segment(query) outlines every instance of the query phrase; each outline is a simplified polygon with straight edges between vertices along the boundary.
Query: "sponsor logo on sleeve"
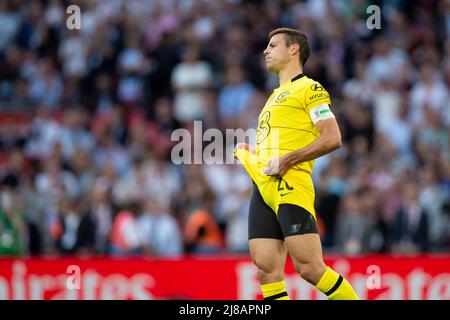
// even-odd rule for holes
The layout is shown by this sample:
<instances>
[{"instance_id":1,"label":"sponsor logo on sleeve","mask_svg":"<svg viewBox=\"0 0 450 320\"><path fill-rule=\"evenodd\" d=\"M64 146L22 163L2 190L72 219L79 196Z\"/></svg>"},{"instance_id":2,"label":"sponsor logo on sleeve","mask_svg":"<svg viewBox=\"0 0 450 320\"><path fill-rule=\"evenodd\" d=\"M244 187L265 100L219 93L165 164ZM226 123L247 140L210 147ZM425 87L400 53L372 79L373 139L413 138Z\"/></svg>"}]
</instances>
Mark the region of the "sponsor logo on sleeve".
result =
<instances>
[{"instance_id":1,"label":"sponsor logo on sleeve","mask_svg":"<svg viewBox=\"0 0 450 320\"><path fill-rule=\"evenodd\" d=\"M316 83L312 85L311 84L311 89L314 91L325 91L325 90L322 85L321 85L317 83Z\"/></svg>"},{"instance_id":2,"label":"sponsor logo on sleeve","mask_svg":"<svg viewBox=\"0 0 450 320\"><path fill-rule=\"evenodd\" d=\"M318 99L327 98L330 96L325 92L321 92L323 93L318 93L314 94L309 97L309 101L312 101Z\"/></svg>"}]
</instances>

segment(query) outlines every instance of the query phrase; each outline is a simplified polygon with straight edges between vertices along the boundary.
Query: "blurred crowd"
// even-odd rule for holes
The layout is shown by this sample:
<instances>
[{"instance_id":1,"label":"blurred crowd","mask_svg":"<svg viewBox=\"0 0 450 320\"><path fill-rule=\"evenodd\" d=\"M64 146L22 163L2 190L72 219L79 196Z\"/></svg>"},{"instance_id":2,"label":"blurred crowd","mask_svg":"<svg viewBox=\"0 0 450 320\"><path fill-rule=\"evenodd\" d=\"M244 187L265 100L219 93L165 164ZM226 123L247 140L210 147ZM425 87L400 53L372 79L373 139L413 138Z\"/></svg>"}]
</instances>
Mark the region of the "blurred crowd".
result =
<instances>
[{"instance_id":1,"label":"blurred crowd","mask_svg":"<svg viewBox=\"0 0 450 320\"><path fill-rule=\"evenodd\" d=\"M450 0L391 1L337 0L92 0L76 1L81 10L81 29L69 30L66 25L68 1L54 0L36 1L0 0L0 255L79 254L145 254L159 256L175 256L186 253L212 253L247 252L247 215L252 184L240 164L176 165L171 161L171 133L178 128L193 130L193 122L201 119L203 129L255 128L258 114L273 89L278 86L277 77L265 71L262 52L267 44L267 32L280 26L298 28L308 36L313 50L304 72L322 84L330 93L344 139L343 148L317 160L313 174L316 187L316 205L320 233L325 251L347 253L449 251L450 244ZM372 4L381 6L381 28L372 30L366 26L367 7Z\"/></svg>"}]
</instances>

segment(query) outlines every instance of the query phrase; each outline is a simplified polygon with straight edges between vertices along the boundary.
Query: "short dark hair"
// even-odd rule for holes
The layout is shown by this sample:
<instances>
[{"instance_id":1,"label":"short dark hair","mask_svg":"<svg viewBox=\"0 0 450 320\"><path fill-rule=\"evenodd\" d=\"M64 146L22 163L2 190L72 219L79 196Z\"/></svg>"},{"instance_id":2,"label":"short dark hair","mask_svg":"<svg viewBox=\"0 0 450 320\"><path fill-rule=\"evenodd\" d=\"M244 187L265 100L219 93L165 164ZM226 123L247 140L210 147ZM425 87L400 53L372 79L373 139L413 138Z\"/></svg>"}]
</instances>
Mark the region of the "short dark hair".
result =
<instances>
[{"instance_id":1,"label":"short dark hair","mask_svg":"<svg viewBox=\"0 0 450 320\"><path fill-rule=\"evenodd\" d=\"M295 43L299 45L300 61L303 67L306 63L306 62L310 55L310 45L307 36L300 31L296 29L288 28L278 28L271 31L268 36L269 41L274 35L279 34L285 34L285 43L287 47Z\"/></svg>"}]
</instances>

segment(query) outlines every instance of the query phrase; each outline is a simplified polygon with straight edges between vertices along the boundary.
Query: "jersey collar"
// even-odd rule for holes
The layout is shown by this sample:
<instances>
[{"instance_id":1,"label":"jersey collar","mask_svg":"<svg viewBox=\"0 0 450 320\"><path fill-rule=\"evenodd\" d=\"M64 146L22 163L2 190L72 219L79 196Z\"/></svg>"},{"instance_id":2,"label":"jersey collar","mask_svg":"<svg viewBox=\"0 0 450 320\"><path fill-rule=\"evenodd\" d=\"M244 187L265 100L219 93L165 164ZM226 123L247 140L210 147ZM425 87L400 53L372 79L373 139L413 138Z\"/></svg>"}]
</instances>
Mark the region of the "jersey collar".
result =
<instances>
[{"instance_id":1,"label":"jersey collar","mask_svg":"<svg viewBox=\"0 0 450 320\"><path fill-rule=\"evenodd\" d=\"M293 78L292 77L291 82L293 82L305 76L303 73L301 73L299 74Z\"/></svg>"}]
</instances>

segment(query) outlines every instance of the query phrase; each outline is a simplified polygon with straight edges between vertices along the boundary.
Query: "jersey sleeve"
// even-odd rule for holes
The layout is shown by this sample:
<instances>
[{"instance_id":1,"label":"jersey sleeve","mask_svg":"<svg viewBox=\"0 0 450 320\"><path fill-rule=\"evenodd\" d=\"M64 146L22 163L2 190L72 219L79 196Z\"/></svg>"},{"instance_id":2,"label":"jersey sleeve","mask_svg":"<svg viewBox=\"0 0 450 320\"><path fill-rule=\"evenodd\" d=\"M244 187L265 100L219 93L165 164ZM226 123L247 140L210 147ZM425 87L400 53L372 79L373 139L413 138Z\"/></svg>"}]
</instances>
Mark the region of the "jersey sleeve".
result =
<instances>
[{"instance_id":1,"label":"jersey sleeve","mask_svg":"<svg viewBox=\"0 0 450 320\"><path fill-rule=\"evenodd\" d=\"M312 82L314 83L309 84L305 91L304 102L305 108L306 108L308 112L315 107L319 105L326 104L331 105L331 101L329 93L324 89L322 85L317 82Z\"/></svg>"}]
</instances>

